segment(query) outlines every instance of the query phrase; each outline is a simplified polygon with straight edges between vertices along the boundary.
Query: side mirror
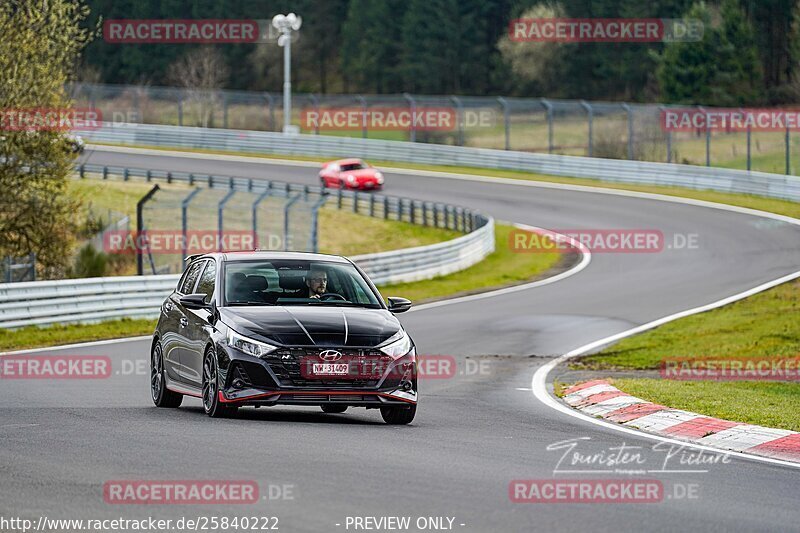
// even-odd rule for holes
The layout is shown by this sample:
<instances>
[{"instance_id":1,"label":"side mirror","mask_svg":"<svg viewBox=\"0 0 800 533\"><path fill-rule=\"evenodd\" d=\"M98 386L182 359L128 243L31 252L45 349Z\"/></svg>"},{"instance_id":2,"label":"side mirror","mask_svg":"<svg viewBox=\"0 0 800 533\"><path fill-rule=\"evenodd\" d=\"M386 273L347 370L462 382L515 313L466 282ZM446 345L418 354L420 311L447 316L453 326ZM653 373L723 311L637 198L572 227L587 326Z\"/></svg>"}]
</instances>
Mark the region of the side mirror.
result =
<instances>
[{"instance_id":1,"label":"side mirror","mask_svg":"<svg viewBox=\"0 0 800 533\"><path fill-rule=\"evenodd\" d=\"M388 310L393 313L401 313L407 311L411 308L412 302L406 298L398 297L388 297Z\"/></svg>"},{"instance_id":2,"label":"side mirror","mask_svg":"<svg viewBox=\"0 0 800 533\"><path fill-rule=\"evenodd\" d=\"M211 310L212 308L211 304L205 302L206 295L198 293L199 294L192 294L184 296L180 298L180 303L186 308L192 310L198 310L202 309L207 310Z\"/></svg>"}]
</instances>

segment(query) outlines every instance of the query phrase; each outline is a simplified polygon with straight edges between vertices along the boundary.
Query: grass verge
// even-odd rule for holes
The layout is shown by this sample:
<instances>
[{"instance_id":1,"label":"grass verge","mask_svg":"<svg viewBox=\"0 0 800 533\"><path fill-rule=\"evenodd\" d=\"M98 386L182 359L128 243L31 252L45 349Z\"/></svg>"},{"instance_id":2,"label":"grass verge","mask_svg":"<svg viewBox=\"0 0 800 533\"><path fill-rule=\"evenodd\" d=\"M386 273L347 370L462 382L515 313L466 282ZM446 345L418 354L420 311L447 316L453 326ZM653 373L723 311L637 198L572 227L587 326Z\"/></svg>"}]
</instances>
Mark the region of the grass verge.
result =
<instances>
[{"instance_id":1,"label":"grass verge","mask_svg":"<svg viewBox=\"0 0 800 533\"><path fill-rule=\"evenodd\" d=\"M636 336L625 339L600 353L580 358L570 365L572 369L591 370L601 377L604 371L659 369L664 359L731 361L742 361L781 358L796 358L800 353L800 281L795 280L721 308L675 321ZM614 379L615 385L626 392L649 401L714 417L766 426L800 431L800 382L738 381L690 381L631 377Z\"/></svg>"},{"instance_id":2,"label":"grass verge","mask_svg":"<svg viewBox=\"0 0 800 533\"><path fill-rule=\"evenodd\" d=\"M561 254L515 254L506 246L498 246L495 252L477 265L456 273L428 280L405 284L398 284L379 287L383 294L402 296L419 301L423 301L483 291L516 284L540 277L556 265L565 257ZM151 334L156 321L124 319L91 324L62 325L46 327L28 327L13 331L0 330L0 350L16 350L80 342ZM505 243L511 230L511 226L498 224L495 228L497 243ZM400 226L413 226L405 231L413 233L419 226L394 222ZM400 233L392 235L394 247L398 248Z\"/></svg>"},{"instance_id":3,"label":"grass verge","mask_svg":"<svg viewBox=\"0 0 800 533\"><path fill-rule=\"evenodd\" d=\"M800 410L796 409L800 402L800 386L796 383L736 382L706 382L694 381L690 382L655 379L628 378L614 380L614 385L629 394L655 403L732 421L754 424L768 427L800 431Z\"/></svg>"}]
</instances>

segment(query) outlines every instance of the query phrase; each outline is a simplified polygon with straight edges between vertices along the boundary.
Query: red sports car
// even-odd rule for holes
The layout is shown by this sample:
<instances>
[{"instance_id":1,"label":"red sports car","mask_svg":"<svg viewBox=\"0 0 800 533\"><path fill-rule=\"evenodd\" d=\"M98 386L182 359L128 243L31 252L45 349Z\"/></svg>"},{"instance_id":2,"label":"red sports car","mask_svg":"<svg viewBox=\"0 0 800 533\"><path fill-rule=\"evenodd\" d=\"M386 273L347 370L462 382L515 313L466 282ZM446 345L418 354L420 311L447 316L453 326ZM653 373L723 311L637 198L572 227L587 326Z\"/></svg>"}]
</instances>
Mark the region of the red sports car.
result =
<instances>
[{"instance_id":1,"label":"red sports car","mask_svg":"<svg viewBox=\"0 0 800 533\"><path fill-rule=\"evenodd\" d=\"M362 160L358 159L343 159L323 164L320 174L321 184L323 188L327 187L363 190L381 189L384 183L384 178L381 172Z\"/></svg>"}]
</instances>

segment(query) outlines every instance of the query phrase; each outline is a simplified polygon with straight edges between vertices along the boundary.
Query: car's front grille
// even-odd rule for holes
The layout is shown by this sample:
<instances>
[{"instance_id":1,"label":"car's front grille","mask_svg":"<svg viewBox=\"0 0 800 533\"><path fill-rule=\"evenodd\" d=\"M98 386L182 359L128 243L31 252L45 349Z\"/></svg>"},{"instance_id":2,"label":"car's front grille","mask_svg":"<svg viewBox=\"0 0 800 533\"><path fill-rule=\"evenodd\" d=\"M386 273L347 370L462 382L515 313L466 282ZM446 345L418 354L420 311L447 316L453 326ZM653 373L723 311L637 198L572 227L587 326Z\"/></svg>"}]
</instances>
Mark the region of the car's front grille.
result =
<instances>
[{"instance_id":1,"label":"car's front grille","mask_svg":"<svg viewBox=\"0 0 800 533\"><path fill-rule=\"evenodd\" d=\"M279 380L281 386L339 388L364 388L375 387L378 383L380 377L393 359L374 349L332 348L324 347L322 348L284 348L272 353L264 359ZM324 350L335 350L343 355L337 362L346 362L349 366L349 374L345 376L330 376L320 377L309 375L309 366L313 363L326 363L319 356Z\"/></svg>"}]
</instances>

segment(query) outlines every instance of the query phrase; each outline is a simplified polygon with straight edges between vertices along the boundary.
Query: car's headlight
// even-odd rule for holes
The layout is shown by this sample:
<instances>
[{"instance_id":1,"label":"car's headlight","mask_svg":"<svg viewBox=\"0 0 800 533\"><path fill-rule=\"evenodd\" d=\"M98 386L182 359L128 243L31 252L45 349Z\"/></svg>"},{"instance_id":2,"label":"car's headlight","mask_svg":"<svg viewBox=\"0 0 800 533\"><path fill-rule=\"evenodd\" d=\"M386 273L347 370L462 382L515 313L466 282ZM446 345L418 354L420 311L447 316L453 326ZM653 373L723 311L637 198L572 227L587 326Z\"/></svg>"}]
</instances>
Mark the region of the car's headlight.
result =
<instances>
[{"instance_id":1,"label":"car's headlight","mask_svg":"<svg viewBox=\"0 0 800 533\"><path fill-rule=\"evenodd\" d=\"M354 183L357 181L356 177L352 175L348 175L347 178L346 178L349 183Z\"/></svg>"},{"instance_id":2,"label":"car's headlight","mask_svg":"<svg viewBox=\"0 0 800 533\"><path fill-rule=\"evenodd\" d=\"M382 173L376 171L375 176L378 182L382 184L384 181L384 179Z\"/></svg>"},{"instance_id":3,"label":"car's headlight","mask_svg":"<svg viewBox=\"0 0 800 533\"><path fill-rule=\"evenodd\" d=\"M411 339L402 328L401 330L388 339L383 345L379 347L380 350L394 359L397 359L407 354L411 349Z\"/></svg>"},{"instance_id":4,"label":"car's headlight","mask_svg":"<svg viewBox=\"0 0 800 533\"><path fill-rule=\"evenodd\" d=\"M227 345L254 357L262 357L276 350L278 348L269 344L245 337L237 333L231 329L228 329L227 338Z\"/></svg>"}]
</instances>

